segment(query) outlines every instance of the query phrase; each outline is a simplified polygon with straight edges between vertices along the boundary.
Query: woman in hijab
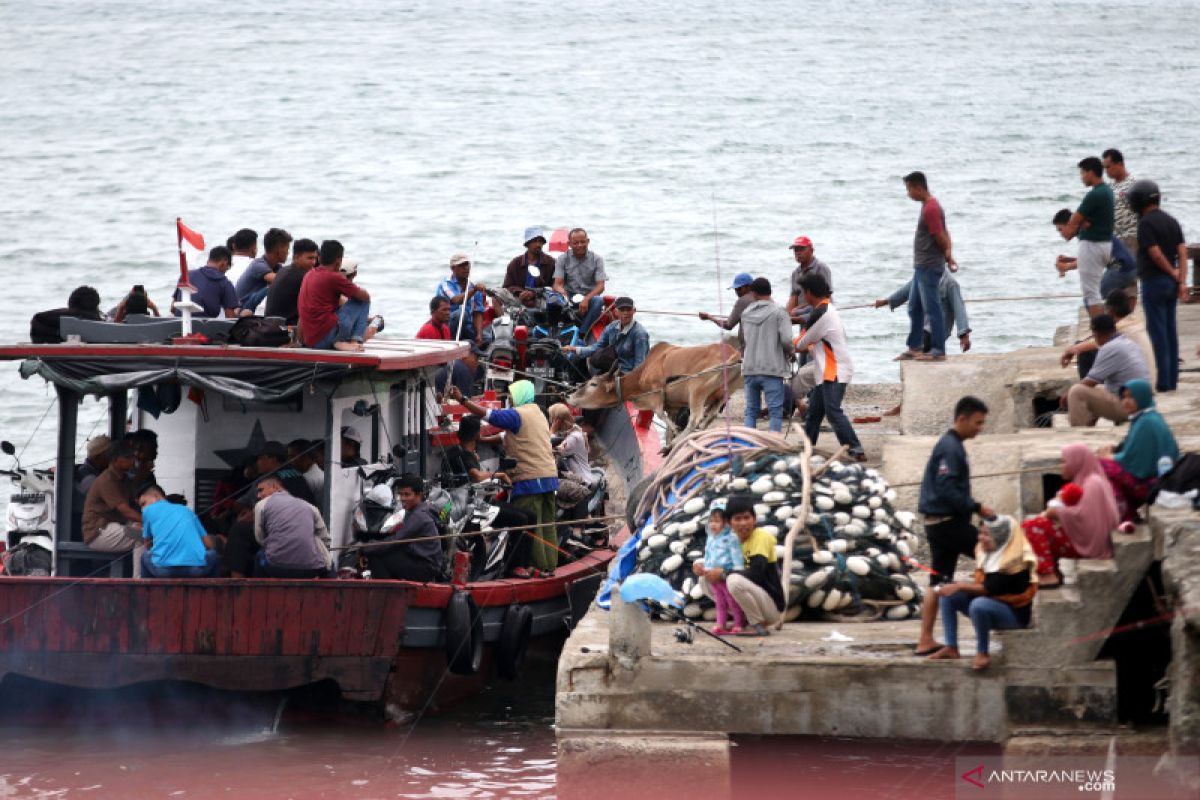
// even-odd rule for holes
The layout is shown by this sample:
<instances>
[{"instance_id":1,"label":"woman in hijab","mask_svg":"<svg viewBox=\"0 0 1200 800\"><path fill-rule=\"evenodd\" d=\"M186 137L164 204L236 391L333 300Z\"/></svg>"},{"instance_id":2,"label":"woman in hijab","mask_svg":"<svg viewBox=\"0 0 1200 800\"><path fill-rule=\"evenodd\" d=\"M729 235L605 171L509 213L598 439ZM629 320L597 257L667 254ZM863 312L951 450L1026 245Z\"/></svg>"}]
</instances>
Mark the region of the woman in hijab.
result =
<instances>
[{"instance_id":1,"label":"woman in hijab","mask_svg":"<svg viewBox=\"0 0 1200 800\"><path fill-rule=\"evenodd\" d=\"M536 517L538 526L532 542L532 559L537 576L553 574L558 558L557 534L555 520L557 508L555 498L559 483L548 422L540 408L534 404L535 388L529 380L520 380L508 385L511 407L507 409L487 409L464 397L457 387L449 386L446 393L451 399L462 403L471 413L482 417L505 432L504 446L507 455L516 461L516 465L508 474L512 482L511 499L513 504L529 511Z\"/></svg>"},{"instance_id":2,"label":"woman in hijab","mask_svg":"<svg viewBox=\"0 0 1200 800\"><path fill-rule=\"evenodd\" d=\"M957 640L957 613L970 617L976 632L976 655L972 663L973 670L983 670L989 666L989 635L992 630L1023 628L1029 624L1033 598L1037 588L1036 559L1023 533L1009 516L999 516L979 527L974 583L944 583L934 587L940 595L940 606L946 644L929 658L937 660L960 658Z\"/></svg>"},{"instance_id":3,"label":"woman in hijab","mask_svg":"<svg viewBox=\"0 0 1200 800\"><path fill-rule=\"evenodd\" d=\"M1160 474L1160 462L1165 456L1172 465L1179 459L1178 446L1167 424L1157 410L1150 385L1146 379L1131 380L1120 389L1121 404L1129 415L1130 427L1126 439L1114 450L1105 447L1098 452L1101 466L1113 489L1123 529L1126 523L1132 524L1139 521L1138 508L1145 503Z\"/></svg>"},{"instance_id":4,"label":"woman in hijab","mask_svg":"<svg viewBox=\"0 0 1200 800\"><path fill-rule=\"evenodd\" d=\"M1057 561L1062 558L1110 559L1113 555L1111 533L1119 524L1119 516L1112 489L1096 456L1083 444L1071 444L1062 449L1063 464L1061 474L1068 483L1047 505L1045 512L1022 523L1025 534L1037 558L1037 570L1041 587L1050 588L1062 583Z\"/></svg>"}]
</instances>

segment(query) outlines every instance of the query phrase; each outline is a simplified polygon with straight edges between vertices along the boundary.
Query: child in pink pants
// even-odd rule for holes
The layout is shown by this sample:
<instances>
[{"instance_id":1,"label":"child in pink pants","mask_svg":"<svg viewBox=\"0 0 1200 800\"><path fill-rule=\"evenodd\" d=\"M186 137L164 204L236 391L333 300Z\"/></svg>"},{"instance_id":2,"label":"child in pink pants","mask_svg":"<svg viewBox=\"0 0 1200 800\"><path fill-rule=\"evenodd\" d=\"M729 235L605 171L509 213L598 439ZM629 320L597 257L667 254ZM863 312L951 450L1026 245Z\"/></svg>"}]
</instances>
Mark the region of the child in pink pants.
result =
<instances>
[{"instance_id":1,"label":"child in pink pants","mask_svg":"<svg viewBox=\"0 0 1200 800\"><path fill-rule=\"evenodd\" d=\"M745 568L740 541L730 528L726 519L724 501L719 499L714 501L710 509L709 532L703 558L704 569L720 568L727 573ZM712 631L717 634L740 634L745 624L745 618L742 610L730 593L724 579L713 580L705 578L706 583L716 605L716 623ZM733 622L732 628L727 626L727 619L731 615Z\"/></svg>"}]
</instances>

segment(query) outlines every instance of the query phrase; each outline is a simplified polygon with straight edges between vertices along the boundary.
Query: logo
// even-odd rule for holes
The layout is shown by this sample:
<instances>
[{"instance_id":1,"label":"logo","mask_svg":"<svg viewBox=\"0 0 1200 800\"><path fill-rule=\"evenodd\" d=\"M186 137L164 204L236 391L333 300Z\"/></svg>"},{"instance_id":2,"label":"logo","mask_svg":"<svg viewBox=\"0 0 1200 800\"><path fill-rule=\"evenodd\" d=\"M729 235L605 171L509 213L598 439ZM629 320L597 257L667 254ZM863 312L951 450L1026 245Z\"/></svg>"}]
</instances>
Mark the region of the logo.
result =
<instances>
[{"instance_id":1,"label":"logo","mask_svg":"<svg viewBox=\"0 0 1200 800\"><path fill-rule=\"evenodd\" d=\"M980 782L983 777L984 766L981 764L961 775L963 780L979 788L985 788L984 784Z\"/></svg>"}]
</instances>

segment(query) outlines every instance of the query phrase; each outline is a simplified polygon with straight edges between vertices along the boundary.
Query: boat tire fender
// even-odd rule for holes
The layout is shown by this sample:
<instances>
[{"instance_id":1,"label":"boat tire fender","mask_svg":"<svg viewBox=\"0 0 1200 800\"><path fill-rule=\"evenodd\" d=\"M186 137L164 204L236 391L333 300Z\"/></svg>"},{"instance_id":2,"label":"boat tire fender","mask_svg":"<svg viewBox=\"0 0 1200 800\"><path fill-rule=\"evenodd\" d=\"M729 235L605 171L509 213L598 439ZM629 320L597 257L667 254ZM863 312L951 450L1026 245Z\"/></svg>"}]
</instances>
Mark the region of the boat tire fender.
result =
<instances>
[{"instance_id":1,"label":"boat tire fender","mask_svg":"<svg viewBox=\"0 0 1200 800\"><path fill-rule=\"evenodd\" d=\"M533 614L529 605L515 604L507 609L496 645L496 669L501 677L512 680L519 676L527 651L532 630Z\"/></svg>"},{"instance_id":2,"label":"boat tire fender","mask_svg":"<svg viewBox=\"0 0 1200 800\"><path fill-rule=\"evenodd\" d=\"M461 675L469 675L477 673L482 662L483 644L483 633L482 616L475 602L468 592L456 590L451 597L445 611L445 650L449 672Z\"/></svg>"}]
</instances>

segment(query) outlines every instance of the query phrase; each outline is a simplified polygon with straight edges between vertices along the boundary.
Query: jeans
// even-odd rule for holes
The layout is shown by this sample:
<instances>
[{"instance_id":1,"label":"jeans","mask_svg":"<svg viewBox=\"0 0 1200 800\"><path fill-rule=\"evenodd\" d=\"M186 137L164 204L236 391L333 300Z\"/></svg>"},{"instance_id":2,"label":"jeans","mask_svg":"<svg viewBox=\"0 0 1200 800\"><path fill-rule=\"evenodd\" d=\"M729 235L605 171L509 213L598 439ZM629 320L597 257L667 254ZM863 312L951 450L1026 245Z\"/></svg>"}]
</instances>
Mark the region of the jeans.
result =
<instances>
[{"instance_id":1,"label":"jeans","mask_svg":"<svg viewBox=\"0 0 1200 800\"><path fill-rule=\"evenodd\" d=\"M141 572L143 576L155 578L194 578L215 577L220 561L219 555L213 550L205 550L205 564L201 566L177 566L167 567L157 566L153 564L151 551L143 551L141 558Z\"/></svg>"},{"instance_id":2,"label":"jeans","mask_svg":"<svg viewBox=\"0 0 1200 800\"><path fill-rule=\"evenodd\" d=\"M906 343L909 351L920 352L924 338L924 324L926 315L929 319L931 343L931 355L945 355L946 325L938 291L938 286L945 269L944 264L933 266L916 266L908 303L908 311L910 318L910 331Z\"/></svg>"},{"instance_id":3,"label":"jeans","mask_svg":"<svg viewBox=\"0 0 1200 800\"><path fill-rule=\"evenodd\" d=\"M269 285L249 293L244 297L239 300L240 307L245 310L254 311L258 306L266 297L270 288Z\"/></svg>"},{"instance_id":4,"label":"jeans","mask_svg":"<svg viewBox=\"0 0 1200 800\"><path fill-rule=\"evenodd\" d=\"M781 432L782 428L783 409L785 396L783 378L772 375L745 375L744 379L745 395L745 403L744 426L755 429L761 407L760 394L764 396L769 414L769 430L773 432Z\"/></svg>"},{"instance_id":5,"label":"jeans","mask_svg":"<svg viewBox=\"0 0 1200 800\"><path fill-rule=\"evenodd\" d=\"M457 336L460 340L467 341L474 340L476 333L473 320L474 311L470 311L462 322L461 336ZM456 306L452 306L450 318L448 324L452 335L458 334L459 330L460 318L462 315L463 303Z\"/></svg>"},{"instance_id":6,"label":"jeans","mask_svg":"<svg viewBox=\"0 0 1200 800\"><path fill-rule=\"evenodd\" d=\"M595 296L589 301L587 310L584 314L583 319L580 325L580 336L586 338L587 333L599 317L603 311L604 303L602 296Z\"/></svg>"},{"instance_id":7,"label":"jeans","mask_svg":"<svg viewBox=\"0 0 1200 800\"><path fill-rule=\"evenodd\" d=\"M316 345L311 349L332 349L335 342L363 341L369 317L370 306L369 302L353 299L349 299L337 312L338 324Z\"/></svg>"},{"instance_id":8,"label":"jeans","mask_svg":"<svg viewBox=\"0 0 1200 800\"><path fill-rule=\"evenodd\" d=\"M811 392L809 409L805 419L805 432L811 442L815 445L819 436L821 421L827 418L839 443L848 446L850 455L856 456L865 452L850 422L841 407L847 384L835 381L823 381Z\"/></svg>"},{"instance_id":9,"label":"jeans","mask_svg":"<svg viewBox=\"0 0 1200 800\"><path fill-rule=\"evenodd\" d=\"M984 654L988 652L990 631L1021 628L1021 624L1012 608L1004 603L988 597L973 595L960 591L948 597L941 597L939 601L946 647L958 648L957 629L957 612L970 617L976 632L976 654Z\"/></svg>"},{"instance_id":10,"label":"jeans","mask_svg":"<svg viewBox=\"0 0 1200 800\"><path fill-rule=\"evenodd\" d=\"M1179 345L1176 316L1178 297L1178 284L1175 279L1157 269L1155 274L1141 279L1142 299L1147 331L1154 353L1157 377L1155 387L1157 391L1173 391L1177 388L1179 368Z\"/></svg>"}]
</instances>

